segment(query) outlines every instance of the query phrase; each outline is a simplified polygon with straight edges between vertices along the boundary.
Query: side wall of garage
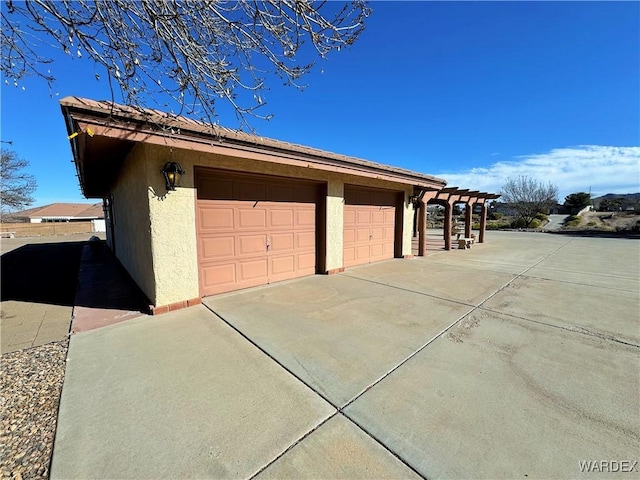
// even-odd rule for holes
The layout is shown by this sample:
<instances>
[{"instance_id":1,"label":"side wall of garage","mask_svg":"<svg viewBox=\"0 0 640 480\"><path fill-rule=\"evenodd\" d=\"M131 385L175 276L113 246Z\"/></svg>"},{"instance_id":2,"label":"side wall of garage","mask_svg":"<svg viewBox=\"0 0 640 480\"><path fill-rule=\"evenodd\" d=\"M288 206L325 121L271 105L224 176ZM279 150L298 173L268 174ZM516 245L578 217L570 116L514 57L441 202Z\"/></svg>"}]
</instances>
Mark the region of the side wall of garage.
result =
<instances>
[{"instance_id":1,"label":"side wall of garage","mask_svg":"<svg viewBox=\"0 0 640 480\"><path fill-rule=\"evenodd\" d=\"M114 187L111 192L112 201L111 205L114 231L112 249L121 263L151 302L155 301L156 285L154 275L154 263L152 258L151 237L151 223L149 211L148 190L148 165L144 162L146 146L139 144L132 151L124 162ZM111 237L111 230L107 235Z\"/></svg>"},{"instance_id":2,"label":"side wall of garage","mask_svg":"<svg viewBox=\"0 0 640 480\"><path fill-rule=\"evenodd\" d=\"M129 204L129 214L137 220L126 223L128 229L133 228L138 231L128 233L140 256L129 255L121 260L150 299L157 306L168 305L199 297L198 258L196 232L196 201L195 168L214 168L234 171L305 179L323 182L327 185L325 239L326 257L324 266L326 271L335 271L344 267L343 256L344 184L359 185L404 192L402 238L402 255L411 255L411 231L412 211L406 200L412 191L412 186L388 181L329 172L243 158L231 157L141 143L134 150L128 160L136 164L136 169L121 178L131 184L125 190L131 190L136 199ZM166 161L178 161L186 172L178 189L167 193L160 170ZM151 255L140 252L146 243L150 248ZM125 189L118 185L114 192ZM129 175L136 178L127 179Z\"/></svg>"}]
</instances>

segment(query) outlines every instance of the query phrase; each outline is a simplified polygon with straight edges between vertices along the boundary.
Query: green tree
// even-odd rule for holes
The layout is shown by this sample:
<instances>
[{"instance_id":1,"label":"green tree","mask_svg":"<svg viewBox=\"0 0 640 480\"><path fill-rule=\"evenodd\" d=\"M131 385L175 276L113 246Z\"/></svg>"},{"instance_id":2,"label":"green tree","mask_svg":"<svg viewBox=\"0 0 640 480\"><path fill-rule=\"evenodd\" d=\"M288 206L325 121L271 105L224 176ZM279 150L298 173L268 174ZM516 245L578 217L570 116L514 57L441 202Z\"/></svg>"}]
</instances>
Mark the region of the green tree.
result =
<instances>
[{"instance_id":1,"label":"green tree","mask_svg":"<svg viewBox=\"0 0 640 480\"><path fill-rule=\"evenodd\" d=\"M570 209L571 212L577 212L590 205L591 205L591 197L589 193L583 192L576 192L578 193L573 193L565 197L565 201L564 206Z\"/></svg>"},{"instance_id":2,"label":"green tree","mask_svg":"<svg viewBox=\"0 0 640 480\"><path fill-rule=\"evenodd\" d=\"M27 161L19 157L13 150L1 149L0 154L0 173L1 177L0 196L0 210L3 214L13 210L24 208L30 205L34 202L32 195L37 186L35 176L22 172L28 165Z\"/></svg>"},{"instance_id":3,"label":"green tree","mask_svg":"<svg viewBox=\"0 0 640 480\"><path fill-rule=\"evenodd\" d=\"M598 209L601 211L617 211L622 210L623 207L621 199L604 199L600 201Z\"/></svg>"},{"instance_id":4,"label":"green tree","mask_svg":"<svg viewBox=\"0 0 640 480\"><path fill-rule=\"evenodd\" d=\"M551 207L557 203L558 195L558 187L550 183L544 184L535 179L524 176L520 176L514 179L509 178L506 180L501 192L502 201L510 205L516 212L517 217L516 221L528 228L532 225L533 221L537 213L545 213Z\"/></svg>"},{"instance_id":5,"label":"green tree","mask_svg":"<svg viewBox=\"0 0 640 480\"><path fill-rule=\"evenodd\" d=\"M273 73L287 84L302 88L298 81L313 68L314 59L352 45L364 29L364 22L370 11L364 0L343 3L290 0L115 0L65 1L39 0L21 1L3 0L2 4L1 27L1 71L6 83L10 81L16 85L25 76L38 76L50 85L55 81L53 59L45 54L48 45L58 48L76 60L85 62L91 76L108 82L112 96L119 95L125 104L143 107L150 102L211 121L216 117L216 100L229 102L242 122L246 123L246 114L268 119L255 111L265 104L266 77Z\"/></svg>"}]
</instances>

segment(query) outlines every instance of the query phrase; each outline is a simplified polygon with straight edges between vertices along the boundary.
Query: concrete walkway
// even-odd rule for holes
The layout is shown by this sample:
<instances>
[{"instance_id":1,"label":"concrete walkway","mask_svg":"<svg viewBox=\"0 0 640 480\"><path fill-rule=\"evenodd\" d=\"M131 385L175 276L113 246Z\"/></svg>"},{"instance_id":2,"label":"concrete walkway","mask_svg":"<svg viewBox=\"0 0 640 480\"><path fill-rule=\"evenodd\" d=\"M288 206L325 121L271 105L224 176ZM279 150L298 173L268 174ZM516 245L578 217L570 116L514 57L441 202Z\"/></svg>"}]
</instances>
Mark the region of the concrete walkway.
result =
<instances>
[{"instance_id":1,"label":"concrete walkway","mask_svg":"<svg viewBox=\"0 0 640 480\"><path fill-rule=\"evenodd\" d=\"M140 318L72 336L51 472L53 478L594 478L602 476L592 463L631 470L620 474L626 478L640 478L636 461L640 460L640 244L637 240L586 238L511 232L487 232L487 244L410 260L396 260L350 269L341 275L312 277L205 299L205 304L156 317Z\"/></svg>"},{"instance_id":2,"label":"concrete walkway","mask_svg":"<svg viewBox=\"0 0 640 480\"><path fill-rule=\"evenodd\" d=\"M0 300L0 349L2 354L63 340L71 333L93 329L141 316L150 310L144 296L103 242L93 243L88 242L92 234L3 239L0 248L2 252L1 263L2 288Z\"/></svg>"},{"instance_id":3,"label":"concrete walkway","mask_svg":"<svg viewBox=\"0 0 640 480\"><path fill-rule=\"evenodd\" d=\"M78 270L83 243L81 239L87 240L89 235L69 237L26 238L2 239L1 276L0 317L1 321L0 350L2 354L65 339L69 333L75 295Z\"/></svg>"},{"instance_id":4,"label":"concrete walkway","mask_svg":"<svg viewBox=\"0 0 640 480\"><path fill-rule=\"evenodd\" d=\"M563 226L564 222L568 217L568 215L550 214L552 215L548 215L548 223L542 227L542 231L558 231Z\"/></svg>"}]
</instances>

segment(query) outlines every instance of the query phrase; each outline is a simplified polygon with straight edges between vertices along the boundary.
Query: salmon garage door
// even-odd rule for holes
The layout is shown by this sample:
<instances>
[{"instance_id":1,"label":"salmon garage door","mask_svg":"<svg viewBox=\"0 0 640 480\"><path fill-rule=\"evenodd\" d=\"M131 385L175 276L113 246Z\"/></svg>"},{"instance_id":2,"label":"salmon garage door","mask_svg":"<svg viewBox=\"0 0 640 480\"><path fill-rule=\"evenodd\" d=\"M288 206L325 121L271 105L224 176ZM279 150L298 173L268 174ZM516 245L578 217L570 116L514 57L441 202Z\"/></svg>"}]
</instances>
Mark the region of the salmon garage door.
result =
<instances>
[{"instance_id":1,"label":"salmon garage door","mask_svg":"<svg viewBox=\"0 0 640 480\"><path fill-rule=\"evenodd\" d=\"M398 192L370 190L345 186L344 227L344 250L343 259L345 267L364 264L381 260L394 258L396 205Z\"/></svg>"},{"instance_id":2,"label":"salmon garage door","mask_svg":"<svg viewBox=\"0 0 640 480\"><path fill-rule=\"evenodd\" d=\"M316 203L318 199L318 186L313 184L270 177L236 175L218 171L198 170L196 174L197 196L197 231L200 292L202 296L211 295L316 273Z\"/></svg>"}]
</instances>

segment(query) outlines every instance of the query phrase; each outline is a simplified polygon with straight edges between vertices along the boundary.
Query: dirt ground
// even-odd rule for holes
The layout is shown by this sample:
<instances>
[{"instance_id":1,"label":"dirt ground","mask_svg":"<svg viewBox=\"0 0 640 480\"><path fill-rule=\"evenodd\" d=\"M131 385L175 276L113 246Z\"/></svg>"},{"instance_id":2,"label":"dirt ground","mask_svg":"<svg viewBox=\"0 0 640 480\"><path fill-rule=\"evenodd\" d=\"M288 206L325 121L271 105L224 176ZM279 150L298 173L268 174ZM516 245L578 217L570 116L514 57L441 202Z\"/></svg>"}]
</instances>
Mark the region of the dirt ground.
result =
<instances>
[{"instance_id":1,"label":"dirt ground","mask_svg":"<svg viewBox=\"0 0 640 480\"><path fill-rule=\"evenodd\" d=\"M620 212L587 212L581 215L582 221L575 229L593 229L605 231L631 231L635 227L640 226L640 216L634 213Z\"/></svg>"}]
</instances>

